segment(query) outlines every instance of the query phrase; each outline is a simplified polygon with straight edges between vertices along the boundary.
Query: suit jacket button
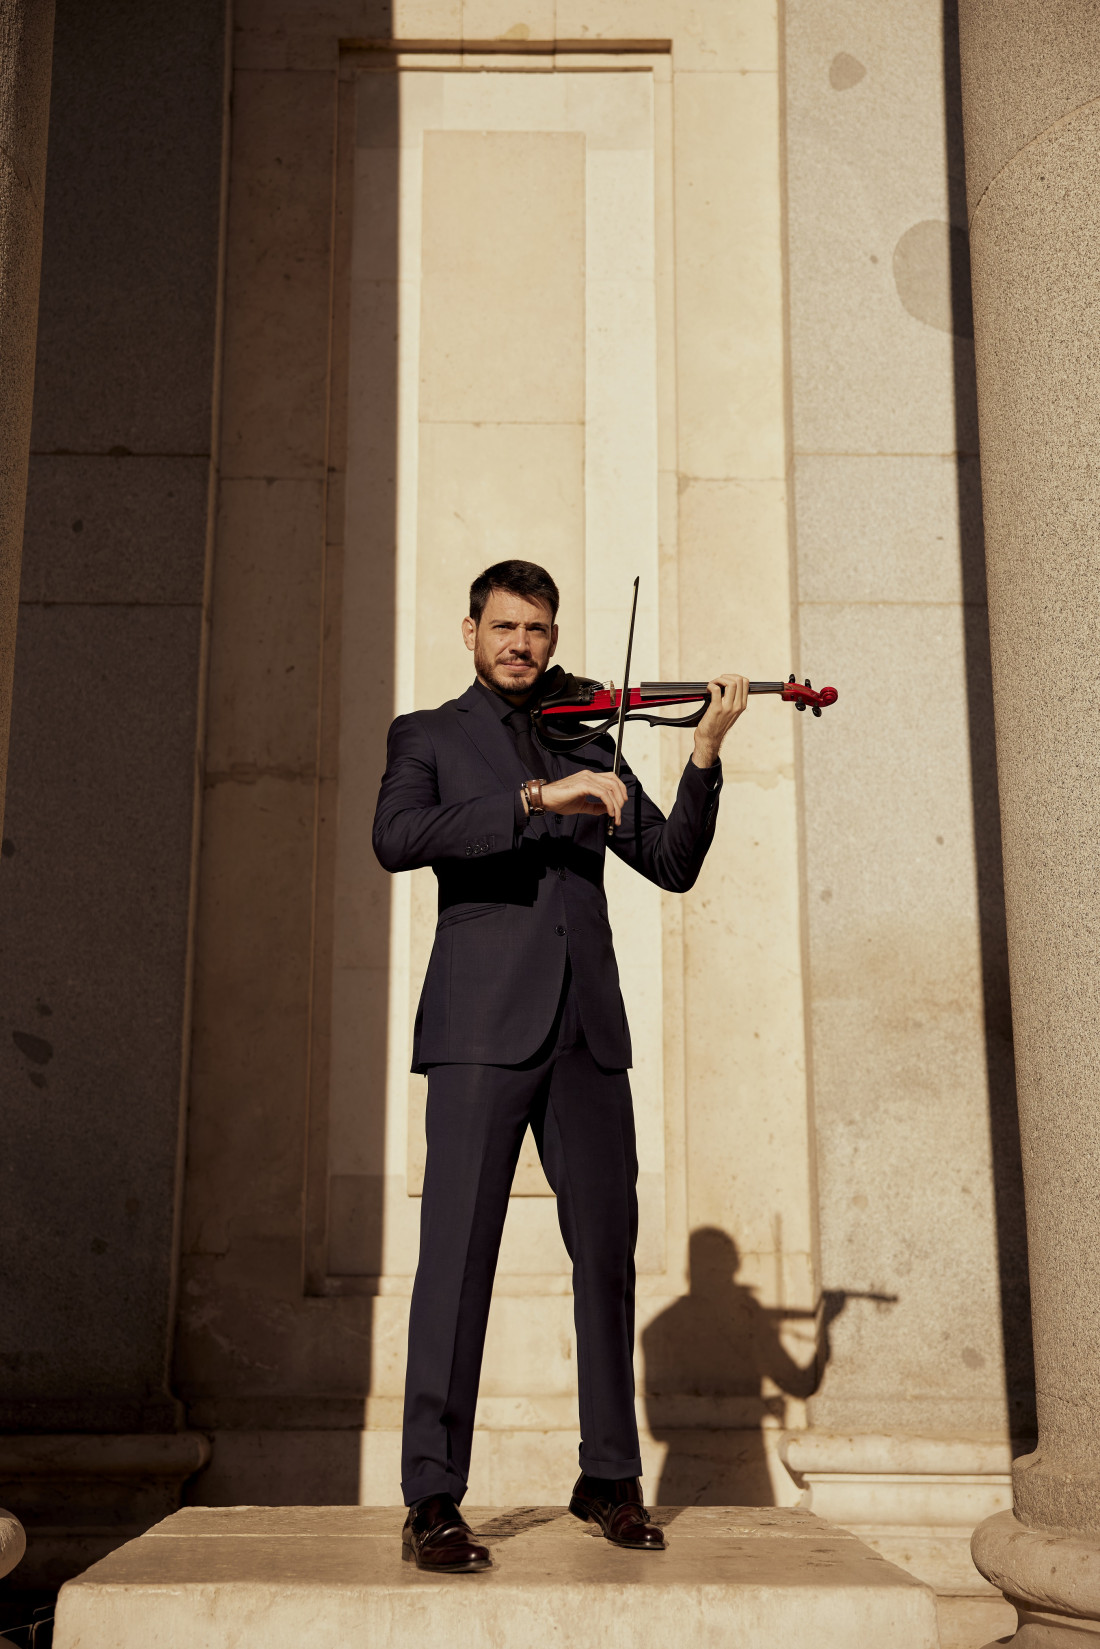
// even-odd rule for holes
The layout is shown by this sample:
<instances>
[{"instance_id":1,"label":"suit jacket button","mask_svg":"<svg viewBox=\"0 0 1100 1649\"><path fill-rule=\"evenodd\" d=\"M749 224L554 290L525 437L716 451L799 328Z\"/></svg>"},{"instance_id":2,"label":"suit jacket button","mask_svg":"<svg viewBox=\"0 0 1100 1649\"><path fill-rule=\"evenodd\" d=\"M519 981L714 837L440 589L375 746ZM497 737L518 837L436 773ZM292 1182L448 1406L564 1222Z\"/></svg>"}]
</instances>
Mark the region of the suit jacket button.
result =
<instances>
[{"instance_id":1,"label":"suit jacket button","mask_svg":"<svg viewBox=\"0 0 1100 1649\"><path fill-rule=\"evenodd\" d=\"M567 931L565 926L561 925L556 925L555 931L558 936L565 936Z\"/></svg>"}]
</instances>

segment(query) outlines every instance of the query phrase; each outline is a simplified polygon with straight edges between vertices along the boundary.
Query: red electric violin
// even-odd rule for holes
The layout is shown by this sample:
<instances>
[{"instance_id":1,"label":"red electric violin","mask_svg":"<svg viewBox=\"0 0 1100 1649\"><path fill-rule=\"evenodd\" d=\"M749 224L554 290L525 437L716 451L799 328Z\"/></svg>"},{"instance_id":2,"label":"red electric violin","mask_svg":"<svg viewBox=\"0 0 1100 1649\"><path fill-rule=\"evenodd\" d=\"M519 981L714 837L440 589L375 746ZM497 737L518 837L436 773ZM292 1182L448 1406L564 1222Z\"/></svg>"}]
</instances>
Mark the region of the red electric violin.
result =
<instances>
[{"instance_id":1,"label":"red electric violin","mask_svg":"<svg viewBox=\"0 0 1100 1649\"><path fill-rule=\"evenodd\" d=\"M623 689L588 678L565 675L555 692L543 698L531 713L535 734L546 750L563 752L581 748L617 727L616 773L621 759L622 727L629 720L651 725L690 728L698 725L711 701L706 682L644 682L633 688L628 685L638 586L636 578ZM837 690L829 685L815 690L808 680L799 684L793 674L785 681L749 682L749 694L776 694L802 712L808 707L815 716L838 700ZM691 706L685 715L663 715L655 711L680 706Z\"/></svg>"},{"instance_id":2,"label":"red electric violin","mask_svg":"<svg viewBox=\"0 0 1100 1649\"><path fill-rule=\"evenodd\" d=\"M608 732L617 722L625 705L625 721L645 722L652 726L695 727L701 720L710 701L706 682L644 683L623 692L610 685L588 678L565 675L556 694L544 698L531 714L538 740L549 750L563 751L581 747ZM799 684L793 675L787 681L749 682L749 694L776 694L802 712L808 707L818 717L822 709L837 702L837 689L829 686L814 690L809 681ZM693 707L683 715L655 715L657 709L689 705Z\"/></svg>"}]
</instances>

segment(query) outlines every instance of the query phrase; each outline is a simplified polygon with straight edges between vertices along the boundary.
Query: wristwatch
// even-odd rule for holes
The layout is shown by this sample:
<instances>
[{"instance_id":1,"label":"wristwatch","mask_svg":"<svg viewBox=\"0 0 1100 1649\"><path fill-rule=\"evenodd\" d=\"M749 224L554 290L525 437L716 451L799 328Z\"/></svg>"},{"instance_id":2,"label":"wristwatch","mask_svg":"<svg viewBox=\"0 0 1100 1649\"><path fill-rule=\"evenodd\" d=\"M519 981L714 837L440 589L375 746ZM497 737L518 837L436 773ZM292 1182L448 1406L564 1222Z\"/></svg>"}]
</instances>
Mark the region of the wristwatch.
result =
<instances>
[{"instance_id":1,"label":"wristwatch","mask_svg":"<svg viewBox=\"0 0 1100 1649\"><path fill-rule=\"evenodd\" d=\"M520 788L530 816L538 816L545 813L545 808L542 801L542 790L543 780L534 778L523 781Z\"/></svg>"}]
</instances>

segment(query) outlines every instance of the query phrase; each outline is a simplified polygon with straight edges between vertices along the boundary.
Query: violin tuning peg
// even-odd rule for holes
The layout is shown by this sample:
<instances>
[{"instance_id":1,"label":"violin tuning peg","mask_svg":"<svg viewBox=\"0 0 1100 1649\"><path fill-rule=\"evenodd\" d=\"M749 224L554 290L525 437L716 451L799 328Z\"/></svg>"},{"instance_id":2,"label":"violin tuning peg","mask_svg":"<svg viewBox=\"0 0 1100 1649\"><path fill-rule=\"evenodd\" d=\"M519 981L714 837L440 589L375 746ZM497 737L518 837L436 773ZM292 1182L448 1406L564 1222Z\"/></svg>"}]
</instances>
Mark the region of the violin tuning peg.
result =
<instances>
[{"instance_id":1,"label":"violin tuning peg","mask_svg":"<svg viewBox=\"0 0 1100 1649\"><path fill-rule=\"evenodd\" d=\"M806 708L806 704L804 700L800 699L796 701L796 710L800 712L804 712Z\"/></svg>"},{"instance_id":2,"label":"violin tuning peg","mask_svg":"<svg viewBox=\"0 0 1100 1649\"><path fill-rule=\"evenodd\" d=\"M815 717L820 717L822 712L820 706L815 705L810 708L812 708L812 712Z\"/></svg>"},{"instance_id":3,"label":"violin tuning peg","mask_svg":"<svg viewBox=\"0 0 1100 1649\"><path fill-rule=\"evenodd\" d=\"M789 684L796 684L796 679L794 673L791 673L788 679Z\"/></svg>"},{"instance_id":4,"label":"violin tuning peg","mask_svg":"<svg viewBox=\"0 0 1100 1649\"><path fill-rule=\"evenodd\" d=\"M809 679L810 678L806 678L804 684L806 688L811 688L811 683Z\"/></svg>"}]
</instances>

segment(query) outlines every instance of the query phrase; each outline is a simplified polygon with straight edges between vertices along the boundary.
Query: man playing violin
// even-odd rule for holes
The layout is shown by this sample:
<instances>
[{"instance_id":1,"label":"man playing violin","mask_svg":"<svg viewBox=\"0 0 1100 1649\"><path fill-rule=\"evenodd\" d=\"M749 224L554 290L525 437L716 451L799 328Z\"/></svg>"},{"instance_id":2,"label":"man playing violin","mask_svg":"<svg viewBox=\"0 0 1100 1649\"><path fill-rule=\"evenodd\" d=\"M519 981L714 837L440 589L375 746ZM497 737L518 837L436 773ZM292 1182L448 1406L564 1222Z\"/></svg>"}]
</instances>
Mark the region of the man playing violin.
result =
<instances>
[{"instance_id":1,"label":"man playing violin","mask_svg":"<svg viewBox=\"0 0 1100 1649\"><path fill-rule=\"evenodd\" d=\"M694 885L713 837L722 780L719 754L723 740L746 706L748 683L741 675L716 676L667 820L625 765L616 777L612 742L605 737L572 754L549 753L534 738L530 709L562 679L556 666L558 589L545 569L513 559L494 565L474 581L462 627L477 679L457 700L394 720L372 839L381 865L393 872L431 865L438 881L439 921L415 1023L413 1069L428 1075L427 1142L419 1259L411 1305L403 1430L404 1544L421 1568L452 1574L486 1569L492 1561L457 1509L466 1491L482 1352L499 1245L523 1135L532 1128L573 1267L581 1441L571 1510L619 1546L652 1552L665 1544L643 1503L633 1375L637 1160L629 1078L631 1050L602 882L606 847L663 890L683 893Z\"/></svg>"}]
</instances>

